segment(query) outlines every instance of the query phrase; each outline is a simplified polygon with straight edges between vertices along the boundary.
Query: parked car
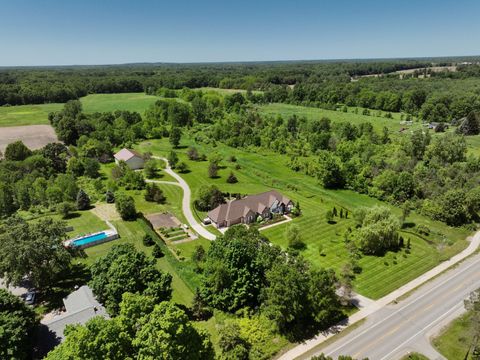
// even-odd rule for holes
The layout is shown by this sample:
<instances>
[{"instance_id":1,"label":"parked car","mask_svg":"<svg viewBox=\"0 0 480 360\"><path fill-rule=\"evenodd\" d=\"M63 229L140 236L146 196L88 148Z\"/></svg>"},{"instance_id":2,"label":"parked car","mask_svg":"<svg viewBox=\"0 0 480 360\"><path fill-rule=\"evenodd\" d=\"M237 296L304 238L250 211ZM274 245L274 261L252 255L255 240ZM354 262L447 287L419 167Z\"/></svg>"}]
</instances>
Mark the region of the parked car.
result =
<instances>
[{"instance_id":1,"label":"parked car","mask_svg":"<svg viewBox=\"0 0 480 360\"><path fill-rule=\"evenodd\" d=\"M210 218L206 217L208 218L203 219L203 223L204 225L208 225L212 223L211 222Z\"/></svg>"},{"instance_id":2,"label":"parked car","mask_svg":"<svg viewBox=\"0 0 480 360\"><path fill-rule=\"evenodd\" d=\"M35 303L36 297L36 292L34 291L28 291L25 298L25 302L29 305L33 305Z\"/></svg>"}]
</instances>

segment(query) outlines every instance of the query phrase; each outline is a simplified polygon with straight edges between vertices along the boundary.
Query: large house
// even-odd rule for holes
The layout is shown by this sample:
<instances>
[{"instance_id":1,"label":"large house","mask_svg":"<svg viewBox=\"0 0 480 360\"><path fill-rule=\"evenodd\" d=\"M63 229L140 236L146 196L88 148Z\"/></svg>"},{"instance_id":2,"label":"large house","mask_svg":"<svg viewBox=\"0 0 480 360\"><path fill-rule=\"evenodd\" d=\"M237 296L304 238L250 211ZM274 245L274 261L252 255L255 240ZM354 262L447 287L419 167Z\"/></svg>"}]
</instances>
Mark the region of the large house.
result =
<instances>
[{"instance_id":1,"label":"large house","mask_svg":"<svg viewBox=\"0 0 480 360\"><path fill-rule=\"evenodd\" d=\"M144 159L142 155L142 154L133 150L124 148L118 152L114 155L115 161L117 165L121 162L119 161L124 161L129 167L129 168L134 170L143 168L144 164Z\"/></svg>"},{"instance_id":2,"label":"large house","mask_svg":"<svg viewBox=\"0 0 480 360\"><path fill-rule=\"evenodd\" d=\"M269 219L274 214L280 214L289 213L293 206L292 201L275 190L271 190L260 194L250 195L244 198L230 201L215 208L208 213L208 217L213 224L218 228L227 227L240 223L247 224L254 222L259 216L264 219Z\"/></svg>"}]
</instances>

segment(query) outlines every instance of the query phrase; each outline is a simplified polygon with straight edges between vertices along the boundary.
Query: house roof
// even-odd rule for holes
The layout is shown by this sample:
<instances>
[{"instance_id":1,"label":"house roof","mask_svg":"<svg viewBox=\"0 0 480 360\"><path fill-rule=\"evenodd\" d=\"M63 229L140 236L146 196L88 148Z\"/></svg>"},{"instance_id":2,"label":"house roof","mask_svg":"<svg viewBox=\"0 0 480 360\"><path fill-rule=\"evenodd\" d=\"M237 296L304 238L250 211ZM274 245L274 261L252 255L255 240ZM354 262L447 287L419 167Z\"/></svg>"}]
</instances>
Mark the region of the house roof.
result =
<instances>
[{"instance_id":1,"label":"house roof","mask_svg":"<svg viewBox=\"0 0 480 360\"><path fill-rule=\"evenodd\" d=\"M216 223L221 223L225 221L234 220L247 216L248 212L258 213L262 213L266 208L270 208L276 201L281 204L287 205L291 200L274 190L271 190L266 192L254 195L250 195L242 199L233 200L219 206L208 213L209 218Z\"/></svg>"},{"instance_id":2,"label":"house roof","mask_svg":"<svg viewBox=\"0 0 480 360\"><path fill-rule=\"evenodd\" d=\"M106 310L95 298L91 289L87 286L83 286L76 290L63 299L66 311L63 313L47 321L42 323L47 326L49 330L55 334L57 338L62 339L64 338L64 330L66 325L75 324L83 324L95 316L99 316L108 317Z\"/></svg>"},{"instance_id":3,"label":"house roof","mask_svg":"<svg viewBox=\"0 0 480 360\"><path fill-rule=\"evenodd\" d=\"M143 158L142 154L134 150L130 149L123 148L123 149L116 153L114 156L115 159L123 161L127 161L134 157L138 157L143 159Z\"/></svg>"}]
</instances>

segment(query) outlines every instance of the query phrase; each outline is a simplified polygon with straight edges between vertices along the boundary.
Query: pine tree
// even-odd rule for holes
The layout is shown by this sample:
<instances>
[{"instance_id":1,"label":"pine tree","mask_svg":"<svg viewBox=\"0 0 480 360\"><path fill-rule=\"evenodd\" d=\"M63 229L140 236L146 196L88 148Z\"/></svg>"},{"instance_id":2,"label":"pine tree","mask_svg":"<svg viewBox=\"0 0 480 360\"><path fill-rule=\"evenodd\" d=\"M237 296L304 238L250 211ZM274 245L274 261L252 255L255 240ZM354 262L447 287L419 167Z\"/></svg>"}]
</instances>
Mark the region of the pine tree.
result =
<instances>
[{"instance_id":1,"label":"pine tree","mask_svg":"<svg viewBox=\"0 0 480 360\"><path fill-rule=\"evenodd\" d=\"M78 211L79 210L85 210L89 208L90 206L90 199L86 192L83 190L81 188L77 194L77 197L76 202Z\"/></svg>"},{"instance_id":2,"label":"pine tree","mask_svg":"<svg viewBox=\"0 0 480 360\"><path fill-rule=\"evenodd\" d=\"M338 215L336 207L333 207L333 209L332 213L334 217L337 217Z\"/></svg>"},{"instance_id":3,"label":"pine tree","mask_svg":"<svg viewBox=\"0 0 480 360\"><path fill-rule=\"evenodd\" d=\"M340 212L340 218L344 219L343 218L343 214L344 216L343 211L343 210L341 207Z\"/></svg>"}]
</instances>

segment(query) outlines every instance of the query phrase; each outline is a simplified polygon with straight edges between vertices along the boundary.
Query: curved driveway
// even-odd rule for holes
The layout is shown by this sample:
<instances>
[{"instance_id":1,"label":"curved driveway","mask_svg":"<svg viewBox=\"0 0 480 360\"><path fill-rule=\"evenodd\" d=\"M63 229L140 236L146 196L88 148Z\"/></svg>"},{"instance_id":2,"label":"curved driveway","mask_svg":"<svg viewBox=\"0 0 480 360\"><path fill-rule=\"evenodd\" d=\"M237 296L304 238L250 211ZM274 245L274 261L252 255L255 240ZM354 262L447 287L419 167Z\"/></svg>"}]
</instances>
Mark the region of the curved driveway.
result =
<instances>
[{"instance_id":1,"label":"curved driveway","mask_svg":"<svg viewBox=\"0 0 480 360\"><path fill-rule=\"evenodd\" d=\"M167 159L162 157L151 156L153 158L163 160L166 164L165 172L175 178L177 182L166 181L146 180L148 182L152 182L161 183L180 186L183 190L182 209L185 217L191 228L201 236L209 240L215 240L217 236L210 232L204 227L199 223L198 223L193 214L190 206L191 202L191 191L189 186L184 179L172 170Z\"/></svg>"}]
</instances>

